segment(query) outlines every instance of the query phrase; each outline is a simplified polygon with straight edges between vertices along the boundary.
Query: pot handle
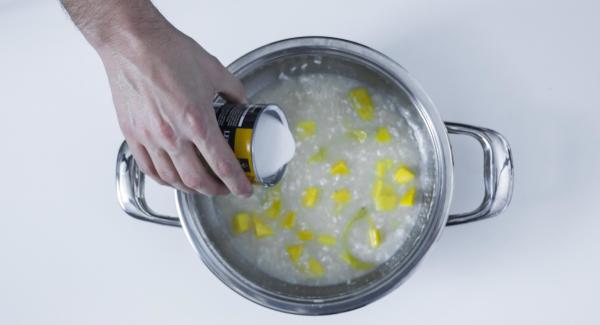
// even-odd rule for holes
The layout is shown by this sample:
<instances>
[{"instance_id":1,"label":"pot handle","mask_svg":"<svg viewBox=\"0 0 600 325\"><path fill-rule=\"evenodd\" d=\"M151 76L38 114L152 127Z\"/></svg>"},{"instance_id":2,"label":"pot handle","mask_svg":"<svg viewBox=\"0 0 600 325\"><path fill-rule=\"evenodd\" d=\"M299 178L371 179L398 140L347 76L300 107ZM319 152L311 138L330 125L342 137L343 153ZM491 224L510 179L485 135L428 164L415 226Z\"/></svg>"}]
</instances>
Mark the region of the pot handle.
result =
<instances>
[{"instance_id":1,"label":"pot handle","mask_svg":"<svg viewBox=\"0 0 600 325\"><path fill-rule=\"evenodd\" d=\"M181 226L179 218L175 217L157 214L149 208L146 202L144 192L144 181L145 175L141 172L130 151L125 140L120 147L117 155L116 172L117 197L122 210L132 217L145 221L172 226Z\"/></svg>"},{"instance_id":2,"label":"pot handle","mask_svg":"<svg viewBox=\"0 0 600 325\"><path fill-rule=\"evenodd\" d=\"M446 225L455 225L488 218L496 215L502 212L509 204L512 196L514 179L513 174L513 166L511 150L508 142L502 135L495 131L489 129L463 124L446 122L445 124L449 134L466 135L475 138L482 146L484 158L484 185L485 191L483 200L479 206L474 210L466 213L455 214L451 214Z\"/></svg>"}]
</instances>

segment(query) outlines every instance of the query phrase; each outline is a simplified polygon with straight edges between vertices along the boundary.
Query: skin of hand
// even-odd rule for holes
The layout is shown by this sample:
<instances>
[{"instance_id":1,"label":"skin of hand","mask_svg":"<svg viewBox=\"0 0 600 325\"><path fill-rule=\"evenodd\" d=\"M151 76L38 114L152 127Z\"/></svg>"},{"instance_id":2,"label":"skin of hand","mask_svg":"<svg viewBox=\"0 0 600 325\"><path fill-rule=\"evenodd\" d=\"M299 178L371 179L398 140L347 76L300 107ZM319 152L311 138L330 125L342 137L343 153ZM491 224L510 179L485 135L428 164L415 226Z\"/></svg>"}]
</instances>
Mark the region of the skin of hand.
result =
<instances>
[{"instance_id":1,"label":"skin of hand","mask_svg":"<svg viewBox=\"0 0 600 325\"><path fill-rule=\"evenodd\" d=\"M111 0L85 1L77 2L69 8L69 1L62 1L75 22L100 55L107 73L120 127L136 161L144 173L160 183L188 192L194 191L209 195L219 195L231 192L240 196L249 196L252 192L252 187L219 129L212 103L213 98L217 93L231 101L246 102L243 85L214 57L204 50L201 46L169 24L149 1L117 1L110 7L102 7L111 17L111 24L94 23L93 19L102 20L96 16L85 20L79 25L76 16L85 15L85 4L92 6L110 6ZM121 22L119 32L113 32L115 20Z\"/></svg>"}]
</instances>

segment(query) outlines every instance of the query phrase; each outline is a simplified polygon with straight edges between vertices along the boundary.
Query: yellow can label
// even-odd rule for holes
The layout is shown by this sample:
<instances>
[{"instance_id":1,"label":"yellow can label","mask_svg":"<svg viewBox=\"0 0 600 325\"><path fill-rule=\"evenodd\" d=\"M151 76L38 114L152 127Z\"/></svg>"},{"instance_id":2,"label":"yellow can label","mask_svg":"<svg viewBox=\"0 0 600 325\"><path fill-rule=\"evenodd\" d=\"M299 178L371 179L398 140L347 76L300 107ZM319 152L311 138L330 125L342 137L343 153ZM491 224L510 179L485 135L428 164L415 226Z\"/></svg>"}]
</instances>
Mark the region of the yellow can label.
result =
<instances>
[{"instance_id":1,"label":"yellow can label","mask_svg":"<svg viewBox=\"0 0 600 325\"><path fill-rule=\"evenodd\" d=\"M235 130L234 143L233 150L235 155L238 159L242 168L247 176L251 182L256 182L256 176L254 172L254 168L252 158L252 141L253 129L249 128L238 128Z\"/></svg>"},{"instance_id":2,"label":"yellow can label","mask_svg":"<svg viewBox=\"0 0 600 325\"><path fill-rule=\"evenodd\" d=\"M252 145L253 131L257 120L267 105L263 104L250 104L252 105L242 104L226 103L215 108L217 120L224 137L233 151L248 179L254 183L260 183L261 175L256 175L254 165L252 158Z\"/></svg>"}]
</instances>

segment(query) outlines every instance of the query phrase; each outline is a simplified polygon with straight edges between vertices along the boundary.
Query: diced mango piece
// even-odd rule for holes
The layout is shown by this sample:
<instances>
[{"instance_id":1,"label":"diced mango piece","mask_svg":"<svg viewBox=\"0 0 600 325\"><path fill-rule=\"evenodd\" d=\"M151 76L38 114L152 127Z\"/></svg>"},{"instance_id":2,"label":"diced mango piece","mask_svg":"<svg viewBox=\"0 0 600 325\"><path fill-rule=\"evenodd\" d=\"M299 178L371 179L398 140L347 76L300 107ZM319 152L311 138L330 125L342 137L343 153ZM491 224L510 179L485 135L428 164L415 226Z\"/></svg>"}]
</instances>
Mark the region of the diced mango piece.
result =
<instances>
[{"instance_id":1,"label":"diced mango piece","mask_svg":"<svg viewBox=\"0 0 600 325\"><path fill-rule=\"evenodd\" d=\"M232 225L233 227L234 233L239 234L240 234L247 231L250 227L251 223L251 219L249 214L244 212L240 212L235 215L232 221Z\"/></svg>"},{"instance_id":2,"label":"diced mango piece","mask_svg":"<svg viewBox=\"0 0 600 325\"><path fill-rule=\"evenodd\" d=\"M256 215L254 215L253 218L254 225L255 235L258 239L261 239L268 236L271 236L273 233L272 229L265 223Z\"/></svg>"},{"instance_id":3,"label":"diced mango piece","mask_svg":"<svg viewBox=\"0 0 600 325\"><path fill-rule=\"evenodd\" d=\"M389 132L387 128L383 127L378 127L375 136L375 140L382 143L386 143L391 141L392 140L392 136Z\"/></svg>"},{"instance_id":4,"label":"diced mango piece","mask_svg":"<svg viewBox=\"0 0 600 325\"><path fill-rule=\"evenodd\" d=\"M274 218L278 217L280 213L281 209L281 199L277 198L274 198L269 207L267 208L266 213L269 217Z\"/></svg>"},{"instance_id":5,"label":"diced mango piece","mask_svg":"<svg viewBox=\"0 0 600 325\"><path fill-rule=\"evenodd\" d=\"M414 174L407 166L403 165L399 167L398 167L394 173L394 180L399 183L401 184L405 184L409 182L414 178Z\"/></svg>"},{"instance_id":6,"label":"diced mango piece","mask_svg":"<svg viewBox=\"0 0 600 325\"><path fill-rule=\"evenodd\" d=\"M326 151L323 147L319 147L316 152L309 157L308 160L309 163L316 163L323 162L325 159L327 155L326 156Z\"/></svg>"},{"instance_id":7,"label":"diced mango piece","mask_svg":"<svg viewBox=\"0 0 600 325\"><path fill-rule=\"evenodd\" d=\"M375 183L373 189L372 195L375 205L375 209L378 211L390 211L396 208L398 200L397 195L393 187L382 180L378 179Z\"/></svg>"},{"instance_id":8,"label":"diced mango piece","mask_svg":"<svg viewBox=\"0 0 600 325\"><path fill-rule=\"evenodd\" d=\"M286 250L288 254L288 256L292 262L297 263L302 255L304 247L304 245L302 244L297 244L295 245L291 245L286 248Z\"/></svg>"},{"instance_id":9,"label":"diced mango piece","mask_svg":"<svg viewBox=\"0 0 600 325\"><path fill-rule=\"evenodd\" d=\"M319 195L319 189L315 187L309 187L304 191L303 200L303 205L306 207L310 208L314 207L318 199Z\"/></svg>"},{"instance_id":10,"label":"diced mango piece","mask_svg":"<svg viewBox=\"0 0 600 325\"><path fill-rule=\"evenodd\" d=\"M350 173L350 170L345 162L346 161L341 160L332 165L330 171L332 175L346 175Z\"/></svg>"},{"instance_id":11,"label":"diced mango piece","mask_svg":"<svg viewBox=\"0 0 600 325\"><path fill-rule=\"evenodd\" d=\"M306 139L315 135L317 126L315 121L311 120L306 120L304 121L300 121L297 125L296 127L297 135L300 139Z\"/></svg>"},{"instance_id":12,"label":"diced mango piece","mask_svg":"<svg viewBox=\"0 0 600 325\"><path fill-rule=\"evenodd\" d=\"M353 129L348 132L348 133L352 139L353 139L360 143L364 143L366 140L368 135L366 134L368 133L363 130L357 129Z\"/></svg>"},{"instance_id":13,"label":"diced mango piece","mask_svg":"<svg viewBox=\"0 0 600 325\"><path fill-rule=\"evenodd\" d=\"M313 234L311 231L305 230L301 230L297 232L297 235L299 239L305 241L312 240L313 236Z\"/></svg>"},{"instance_id":14,"label":"diced mango piece","mask_svg":"<svg viewBox=\"0 0 600 325\"><path fill-rule=\"evenodd\" d=\"M379 230L379 229L374 226L370 226L369 229L369 242L371 247L376 248L380 246L381 242L381 234Z\"/></svg>"},{"instance_id":15,"label":"diced mango piece","mask_svg":"<svg viewBox=\"0 0 600 325\"><path fill-rule=\"evenodd\" d=\"M405 206L413 206L414 204L414 199L416 191L416 187L414 186L413 186L406 191L400 199L399 202L400 205Z\"/></svg>"},{"instance_id":16,"label":"diced mango piece","mask_svg":"<svg viewBox=\"0 0 600 325\"><path fill-rule=\"evenodd\" d=\"M340 254L340 258L349 265L353 268L359 270L368 270L374 267L375 266L371 263L365 262L354 256L347 250L345 250Z\"/></svg>"},{"instance_id":17,"label":"diced mango piece","mask_svg":"<svg viewBox=\"0 0 600 325\"><path fill-rule=\"evenodd\" d=\"M316 259L312 257L311 257L308 262L308 268L311 274L318 277L323 276L325 272L325 270L321 263Z\"/></svg>"},{"instance_id":18,"label":"diced mango piece","mask_svg":"<svg viewBox=\"0 0 600 325\"><path fill-rule=\"evenodd\" d=\"M342 208L351 200L352 196L351 192L346 188L342 188L340 189L335 191L331 194L331 198L335 203L335 207L337 213L341 212Z\"/></svg>"},{"instance_id":19,"label":"diced mango piece","mask_svg":"<svg viewBox=\"0 0 600 325\"><path fill-rule=\"evenodd\" d=\"M377 177L384 177L388 169L389 170L390 169L393 163L391 159L383 159L376 162L376 173Z\"/></svg>"},{"instance_id":20,"label":"diced mango piece","mask_svg":"<svg viewBox=\"0 0 600 325\"><path fill-rule=\"evenodd\" d=\"M357 114L362 120L369 121L373 119L374 115L374 109L371 98L367 89L363 87L355 88L350 91L348 96L354 109L356 110Z\"/></svg>"},{"instance_id":21,"label":"diced mango piece","mask_svg":"<svg viewBox=\"0 0 600 325\"><path fill-rule=\"evenodd\" d=\"M331 246L336 244L336 237L329 235L321 235L318 237L318 241L323 245Z\"/></svg>"},{"instance_id":22,"label":"diced mango piece","mask_svg":"<svg viewBox=\"0 0 600 325\"><path fill-rule=\"evenodd\" d=\"M281 223L282 227L287 228L285 229L290 229L293 227L295 220L296 217L296 213L292 211L288 211L284 216Z\"/></svg>"},{"instance_id":23,"label":"diced mango piece","mask_svg":"<svg viewBox=\"0 0 600 325\"><path fill-rule=\"evenodd\" d=\"M352 196L350 191L346 188L342 188L338 190L337 190L332 193L331 198L336 204L337 207L340 207L347 203L351 201Z\"/></svg>"}]
</instances>

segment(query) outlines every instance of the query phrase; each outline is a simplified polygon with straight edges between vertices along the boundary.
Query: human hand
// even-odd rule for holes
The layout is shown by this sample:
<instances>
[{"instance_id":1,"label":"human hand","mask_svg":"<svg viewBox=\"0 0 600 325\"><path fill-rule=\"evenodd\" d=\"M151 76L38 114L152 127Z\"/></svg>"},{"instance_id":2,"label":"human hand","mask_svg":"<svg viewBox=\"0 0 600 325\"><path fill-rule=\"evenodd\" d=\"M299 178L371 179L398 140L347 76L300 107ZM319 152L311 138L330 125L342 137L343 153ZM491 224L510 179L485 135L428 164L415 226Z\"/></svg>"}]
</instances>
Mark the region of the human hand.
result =
<instances>
[{"instance_id":1,"label":"human hand","mask_svg":"<svg viewBox=\"0 0 600 325\"><path fill-rule=\"evenodd\" d=\"M107 72L119 123L126 140L140 169L159 183L169 185L184 191L195 191L208 195L226 194L230 191L237 195L250 196L252 188L233 153L220 131L212 104L215 94L219 93L229 100L242 102L246 100L242 84L225 69L221 63L194 41L171 26L167 26L122 42L116 41L98 50Z\"/></svg>"}]
</instances>

